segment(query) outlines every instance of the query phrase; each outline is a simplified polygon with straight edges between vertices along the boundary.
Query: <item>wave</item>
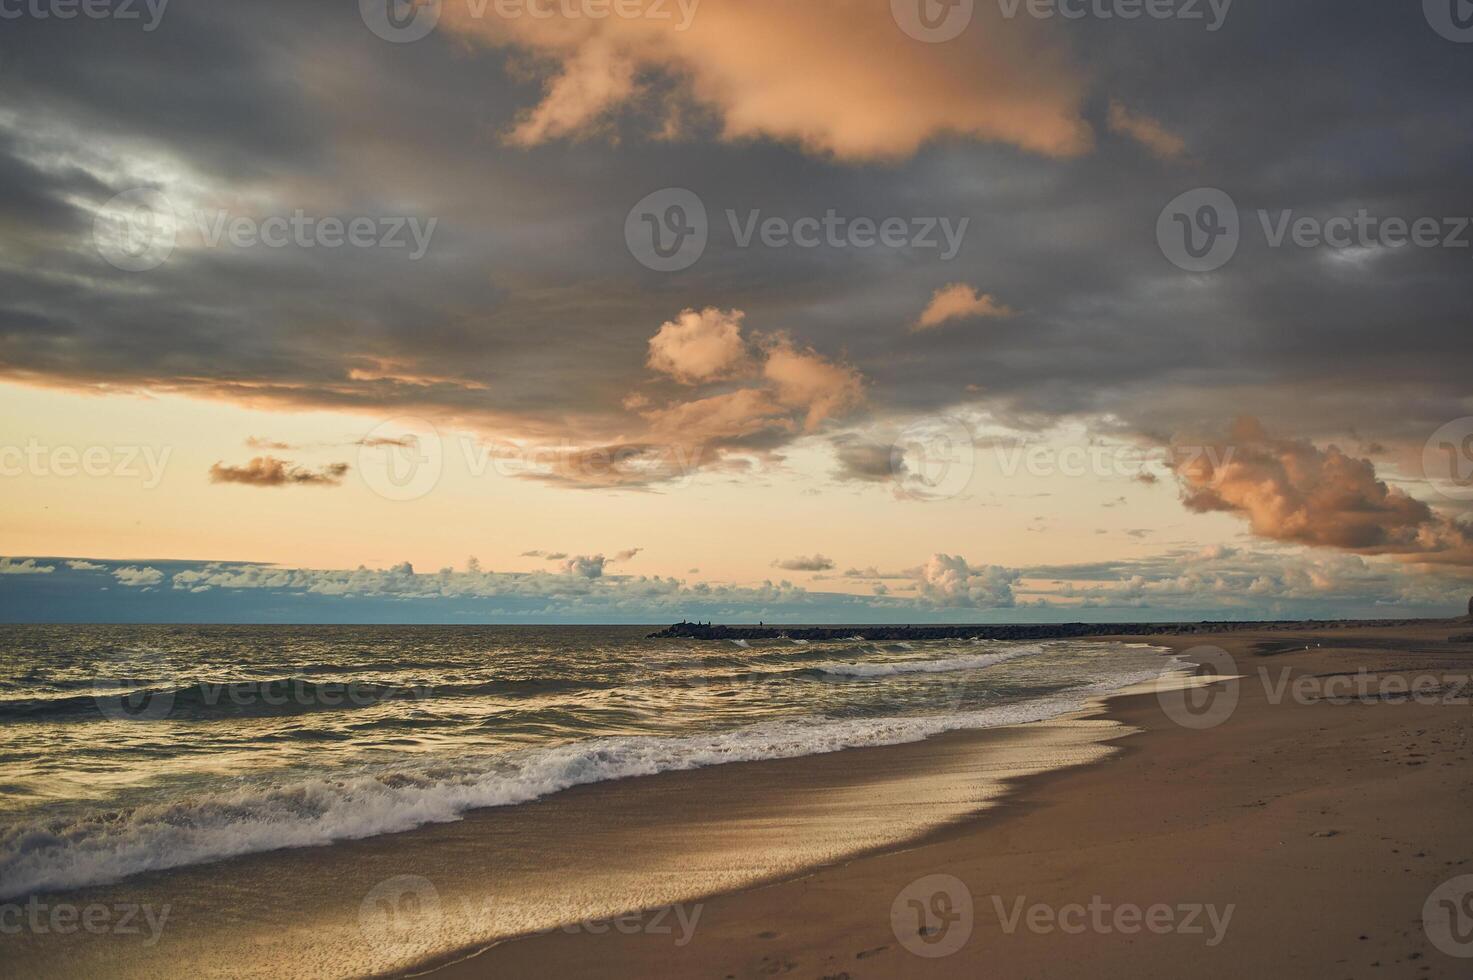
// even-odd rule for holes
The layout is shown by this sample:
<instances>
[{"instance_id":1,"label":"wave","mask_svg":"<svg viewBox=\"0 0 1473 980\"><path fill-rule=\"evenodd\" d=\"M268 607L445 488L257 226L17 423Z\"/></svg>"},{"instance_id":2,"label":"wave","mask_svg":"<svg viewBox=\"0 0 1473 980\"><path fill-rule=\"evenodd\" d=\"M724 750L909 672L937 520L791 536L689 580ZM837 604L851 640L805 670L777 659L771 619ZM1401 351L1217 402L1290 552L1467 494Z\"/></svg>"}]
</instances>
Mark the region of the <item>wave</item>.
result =
<instances>
[{"instance_id":1,"label":"wave","mask_svg":"<svg viewBox=\"0 0 1473 980\"><path fill-rule=\"evenodd\" d=\"M269 717L371 707L388 701L426 701L447 698L488 696L525 697L558 692L612 687L612 683L561 678L505 679L462 684L396 684L365 680L337 682L310 681L299 677L198 683L179 686L134 685L104 680L93 683L93 693L85 695L0 699L0 721L51 721L138 716L195 720L218 718Z\"/></svg>"},{"instance_id":2,"label":"wave","mask_svg":"<svg viewBox=\"0 0 1473 980\"><path fill-rule=\"evenodd\" d=\"M909 673L936 673L978 669L1039 653L1042 648L1036 645L1015 648L1003 653L954 657L928 660L913 660L843 663L836 662L816 665L814 669L826 675L863 678L874 677L885 677Z\"/></svg>"},{"instance_id":3,"label":"wave","mask_svg":"<svg viewBox=\"0 0 1473 980\"><path fill-rule=\"evenodd\" d=\"M822 754L849 748L914 742L949 731L1037 722L1079 709L1087 699L1155 677L1174 664L1163 660L1162 665L1045 698L958 713L863 719L808 719L761 723L731 730L683 736L623 736L523 749L473 762L458 761L413 771L400 769L244 789L82 817L22 823L0 829L0 900L38 892L113 883L134 874L208 862L245 854L364 838L457 820L472 809L522 804L576 785L739 762Z\"/></svg>"},{"instance_id":4,"label":"wave","mask_svg":"<svg viewBox=\"0 0 1473 980\"><path fill-rule=\"evenodd\" d=\"M744 639L734 639L729 641L740 648L750 648L750 645L748 641Z\"/></svg>"}]
</instances>

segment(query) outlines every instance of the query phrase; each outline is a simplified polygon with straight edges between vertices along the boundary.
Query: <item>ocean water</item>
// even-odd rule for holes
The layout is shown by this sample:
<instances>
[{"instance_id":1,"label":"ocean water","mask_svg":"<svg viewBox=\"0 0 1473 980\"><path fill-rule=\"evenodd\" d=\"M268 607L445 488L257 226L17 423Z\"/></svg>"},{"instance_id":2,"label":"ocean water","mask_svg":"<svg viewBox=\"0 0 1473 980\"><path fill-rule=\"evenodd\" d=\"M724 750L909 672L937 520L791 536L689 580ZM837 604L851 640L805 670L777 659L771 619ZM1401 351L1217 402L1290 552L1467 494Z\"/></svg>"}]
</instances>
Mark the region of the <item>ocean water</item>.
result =
<instances>
[{"instance_id":1,"label":"ocean water","mask_svg":"<svg viewBox=\"0 0 1473 980\"><path fill-rule=\"evenodd\" d=\"M458 819L471 809L524 804L569 787L666 771L915 741L946 731L1038 721L1076 709L1090 698L1155 677L1173 664L1158 648L1134 644L1064 641L804 642L784 639L744 643L646 639L647 629L622 627L379 627L4 626L0 636L0 899L124 880L141 872L199 864L238 855L370 837Z\"/></svg>"}]
</instances>

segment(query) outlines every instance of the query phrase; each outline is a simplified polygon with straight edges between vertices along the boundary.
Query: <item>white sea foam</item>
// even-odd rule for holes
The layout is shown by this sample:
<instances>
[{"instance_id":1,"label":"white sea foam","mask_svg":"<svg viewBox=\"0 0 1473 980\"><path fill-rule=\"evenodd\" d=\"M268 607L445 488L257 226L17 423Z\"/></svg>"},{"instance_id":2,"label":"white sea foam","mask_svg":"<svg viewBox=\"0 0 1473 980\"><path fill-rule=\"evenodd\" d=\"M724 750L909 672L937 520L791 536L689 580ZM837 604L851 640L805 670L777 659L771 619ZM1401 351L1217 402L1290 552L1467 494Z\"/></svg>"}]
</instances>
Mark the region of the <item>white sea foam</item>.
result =
<instances>
[{"instance_id":1,"label":"white sea foam","mask_svg":"<svg viewBox=\"0 0 1473 980\"><path fill-rule=\"evenodd\" d=\"M471 809L518 804L581 784L731 763L828 753L847 748L915 742L947 731L995 727L1042 720L1075 710L1091 698L1156 677L1174 663L1163 658L1159 669L1123 671L1106 681L1037 700L948 714L860 719L810 719L767 722L731 730L676 737L644 736L605 738L519 750L494 757L425 769L372 772L204 795L185 801L139 807L106 817L12 825L0 831L0 900L41 891L110 883L137 873L200 863L243 854L370 837L455 820Z\"/></svg>"},{"instance_id":2,"label":"white sea foam","mask_svg":"<svg viewBox=\"0 0 1473 980\"><path fill-rule=\"evenodd\" d=\"M908 673L935 673L979 669L1037 653L1042 649L1037 646L1017 647L1002 653L975 655L927 660L908 660L873 662L827 663L816 665L816 669L830 675L853 677L882 677Z\"/></svg>"},{"instance_id":3,"label":"white sea foam","mask_svg":"<svg viewBox=\"0 0 1473 980\"><path fill-rule=\"evenodd\" d=\"M729 641L735 645L742 648L750 648L750 645L748 641L744 639L734 639Z\"/></svg>"}]
</instances>

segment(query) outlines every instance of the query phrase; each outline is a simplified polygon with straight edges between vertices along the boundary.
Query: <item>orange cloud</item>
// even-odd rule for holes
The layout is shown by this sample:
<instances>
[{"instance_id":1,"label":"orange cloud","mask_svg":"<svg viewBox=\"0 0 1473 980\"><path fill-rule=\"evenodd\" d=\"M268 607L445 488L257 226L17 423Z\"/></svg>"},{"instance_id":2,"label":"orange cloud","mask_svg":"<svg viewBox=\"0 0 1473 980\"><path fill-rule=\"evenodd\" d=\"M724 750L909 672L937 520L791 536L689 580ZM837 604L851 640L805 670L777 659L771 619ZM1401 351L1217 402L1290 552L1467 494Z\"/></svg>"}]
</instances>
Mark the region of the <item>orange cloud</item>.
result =
<instances>
[{"instance_id":1,"label":"orange cloud","mask_svg":"<svg viewBox=\"0 0 1473 980\"><path fill-rule=\"evenodd\" d=\"M732 377L749 367L746 348L741 336L742 311L723 312L715 308L707 308L698 313L692 309L684 310L675 320L665 322L649 343L648 367L687 384Z\"/></svg>"},{"instance_id":2,"label":"orange cloud","mask_svg":"<svg viewBox=\"0 0 1473 980\"><path fill-rule=\"evenodd\" d=\"M864 383L862 375L855 369L829 361L811 349L797 350L785 335L779 335L769 344L762 370L763 377L774 385L776 398L782 405L807 411L803 430L812 432L824 421L857 406L864 398Z\"/></svg>"},{"instance_id":3,"label":"orange cloud","mask_svg":"<svg viewBox=\"0 0 1473 980\"><path fill-rule=\"evenodd\" d=\"M1244 418L1236 422L1226 442L1203 447L1174 447L1174 468L1181 485L1185 506L1198 512L1225 511L1246 517L1254 534L1265 538L1305 545L1336 548L1364 554L1387 554L1424 562L1473 566L1473 531L1433 511L1428 505L1377 478L1372 461L1350 457L1333 444L1323 451L1307 441L1270 438L1256 419Z\"/></svg>"},{"instance_id":4,"label":"orange cloud","mask_svg":"<svg viewBox=\"0 0 1473 980\"><path fill-rule=\"evenodd\" d=\"M584 136L606 124L614 110L635 102L662 114L663 136L679 130L682 100L651 92L647 79L657 73L677 81L682 98L714 114L727 141L763 137L796 143L809 152L852 160L899 159L939 136L954 135L1003 142L1049 156L1071 156L1089 149L1093 136L1080 114L1085 82L1052 27L1029 18L1008 19L978 3L974 22L959 38L944 44L923 44L904 33L893 20L889 4L872 0L704 0L683 25L679 13L669 19L613 16L602 18L475 16L474 5L445 4L440 23L481 44L525 50L541 58L547 67L541 102L523 113L506 138L524 147L559 138Z\"/></svg>"},{"instance_id":5,"label":"orange cloud","mask_svg":"<svg viewBox=\"0 0 1473 980\"><path fill-rule=\"evenodd\" d=\"M1012 315L1014 311L998 302L989 294L979 292L976 288L963 283L954 283L936 290L912 330L917 331L931 329L951 320L978 317L1006 317Z\"/></svg>"},{"instance_id":6,"label":"orange cloud","mask_svg":"<svg viewBox=\"0 0 1473 980\"><path fill-rule=\"evenodd\" d=\"M767 390L753 388L741 388L736 390L689 401L678 402L645 412L645 417L656 431L672 436L703 441L737 439L768 429L790 430L796 428L789 420L789 411L775 400Z\"/></svg>"},{"instance_id":7,"label":"orange cloud","mask_svg":"<svg viewBox=\"0 0 1473 980\"><path fill-rule=\"evenodd\" d=\"M230 466L219 461L210 468L210 477L212 483L230 483L260 487L277 487L293 485L339 486L350 467L345 463L333 463L314 471L300 467L290 462L269 456L254 458L245 466Z\"/></svg>"},{"instance_id":8,"label":"orange cloud","mask_svg":"<svg viewBox=\"0 0 1473 980\"><path fill-rule=\"evenodd\" d=\"M517 477L579 488L640 489L687 479L698 470L743 472L802 433L813 432L863 403L866 382L859 370L798 345L784 332L743 337L744 311L713 308L689 309L662 325L649 342L648 367L698 391L663 401L641 392L623 398L624 409L640 420L639 429L611 440L549 446L518 442L487 446L489 455L512 462Z\"/></svg>"},{"instance_id":9,"label":"orange cloud","mask_svg":"<svg viewBox=\"0 0 1473 980\"><path fill-rule=\"evenodd\" d=\"M1186 144L1182 138L1168 131L1159 121L1147 116L1133 113L1118 101L1111 100L1107 120L1110 131L1129 136L1143 145L1159 158L1170 160L1178 158L1185 152Z\"/></svg>"}]
</instances>

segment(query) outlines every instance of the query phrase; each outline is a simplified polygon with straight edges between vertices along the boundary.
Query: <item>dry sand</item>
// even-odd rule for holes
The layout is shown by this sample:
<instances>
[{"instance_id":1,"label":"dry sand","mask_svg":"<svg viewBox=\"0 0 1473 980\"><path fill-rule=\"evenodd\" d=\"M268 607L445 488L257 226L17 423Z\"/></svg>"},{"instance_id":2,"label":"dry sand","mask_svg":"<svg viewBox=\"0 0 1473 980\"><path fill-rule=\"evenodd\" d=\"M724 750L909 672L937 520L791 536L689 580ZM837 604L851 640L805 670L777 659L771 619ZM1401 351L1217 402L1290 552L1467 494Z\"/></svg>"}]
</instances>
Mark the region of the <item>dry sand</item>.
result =
<instances>
[{"instance_id":1,"label":"dry sand","mask_svg":"<svg viewBox=\"0 0 1473 980\"><path fill-rule=\"evenodd\" d=\"M434 972L441 979L541 976L748 978L990 977L1434 977L1473 976L1473 959L1452 957L1433 944L1423 923L1424 906L1439 884L1473 871L1472 643L1448 641L1473 629L1465 623L1378 630L1342 629L1206 637L1233 657L1243 679L1201 688L1238 701L1223 723L1195 730L1173 722L1156 693L1112 699L1102 714L1137 731L1112 743L1123 750L1102 763L1016 779L1002 802L899 849L864 856L787 881L708 898L689 943L677 945L679 930L626 929L561 931L503 943ZM891 913L903 888L931 873L951 875L963 882L972 902L972 925L933 918L929 936L910 935L913 911L902 896L898 930ZM920 744L932 755L966 754L983 771L989 752L1007 732L956 734ZM817 774L864 754L902 759L918 746L900 746L785 762ZM1451 895L1457 921L1443 913L1444 926L1473 931L1473 899ZM938 900L923 886L923 907L947 916L960 911L961 896ZM1202 659L1201 637L1151 638ZM1423 678L1424 694L1401 696L1393 678ZM1473 955L1473 934L1458 932L1452 950ZM1135 906L1154 916L1155 933L1130 916ZM1025 916L1009 933L1001 922L1021 904ZM731 784L743 775L726 766L708 773ZM939 958L916 955L959 943L960 949ZM1282 680L1306 686L1276 699Z\"/></svg>"}]
</instances>

